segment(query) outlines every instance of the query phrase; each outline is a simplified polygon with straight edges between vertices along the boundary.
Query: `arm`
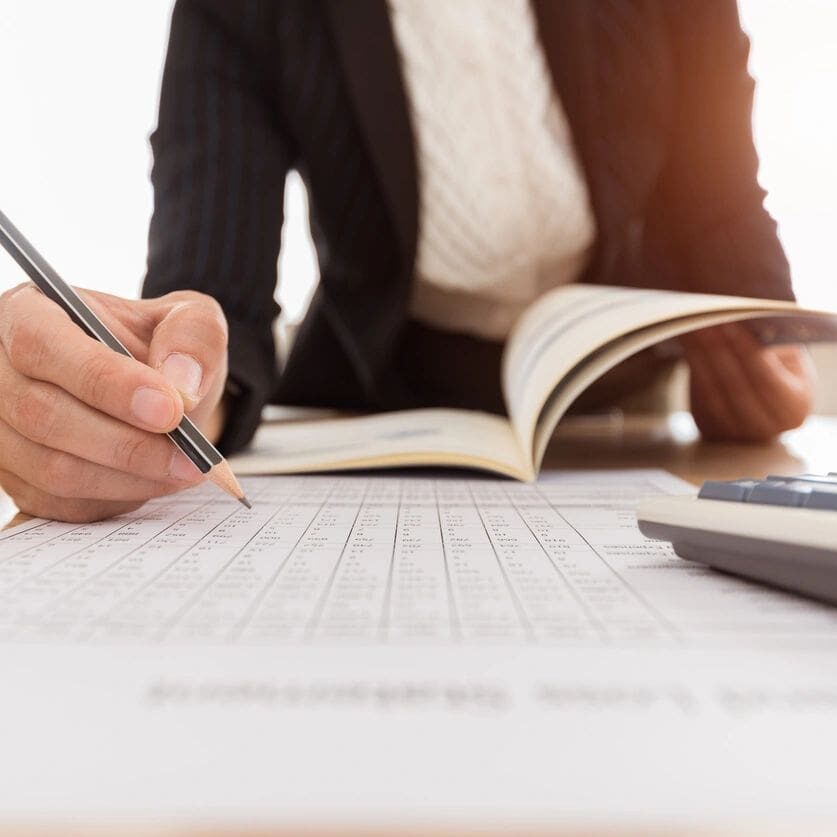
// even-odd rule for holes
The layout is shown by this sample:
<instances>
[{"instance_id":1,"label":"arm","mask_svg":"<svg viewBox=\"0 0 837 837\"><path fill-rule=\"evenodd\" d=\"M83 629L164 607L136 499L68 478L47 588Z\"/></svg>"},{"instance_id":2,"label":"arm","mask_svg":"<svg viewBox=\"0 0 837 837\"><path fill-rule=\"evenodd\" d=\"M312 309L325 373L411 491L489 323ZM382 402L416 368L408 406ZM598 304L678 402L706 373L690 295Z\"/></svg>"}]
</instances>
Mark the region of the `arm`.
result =
<instances>
[{"instance_id":1,"label":"arm","mask_svg":"<svg viewBox=\"0 0 837 837\"><path fill-rule=\"evenodd\" d=\"M747 70L749 41L741 29L735 0L685 0L665 4L675 69L675 109L668 160L656 197L659 226L676 251L684 286L691 290L784 299L793 298L789 267L777 235L775 223L763 206L765 193L758 182L758 159L753 140L751 122L754 83ZM687 336L682 340L690 369L691 410L705 438L763 442L803 422L812 407L815 379L812 366L804 350L796 347L763 348L741 326L728 326Z\"/></svg>"},{"instance_id":2,"label":"arm","mask_svg":"<svg viewBox=\"0 0 837 837\"><path fill-rule=\"evenodd\" d=\"M269 3L230 3L223 0L178 0L174 9L162 87L158 126L152 137L155 206L149 234L148 270L142 296L156 297L178 289L192 289L214 297L222 307L229 327L229 381L224 428L218 409L201 424L219 436L222 449L228 453L245 445L255 432L262 408L274 390L277 373L271 325L279 310L273 299L282 221L284 181L291 159L280 129L272 77L272 48L266 36L275 27Z\"/></svg>"},{"instance_id":3,"label":"arm","mask_svg":"<svg viewBox=\"0 0 837 837\"><path fill-rule=\"evenodd\" d=\"M788 299L792 298L789 267L777 235L776 224L762 204L766 194L758 182L758 161L751 126L754 83L748 72L749 40L741 29L735 0L682 0L661 3L666 16L673 64L674 107L666 164L651 203L650 215L663 236L675 249L681 284L688 290Z\"/></svg>"},{"instance_id":4,"label":"arm","mask_svg":"<svg viewBox=\"0 0 837 837\"><path fill-rule=\"evenodd\" d=\"M274 366L270 324L276 310L272 298L281 219L282 187L288 157L270 121L271 105L259 70L257 31L270 31L255 16L256 5L196 1L177 4L161 105L160 127L153 140L157 158L154 173L157 202L152 228L146 295L156 299L127 300L87 291L85 298L136 358L126 358L89 339L60 309L28 283L0 296L0 483L23 512L73 521L89 521L125 512L150 499L199 482L202 475L162 434L176 427L185 411L211 430L227 375L229 321L231 377L242 385L241 404L233 404L223 444L229 449L245 443L258 422L260 407L272 389ZM217 297L225 311L207 293Z\"/></svg>"}]
</instances>

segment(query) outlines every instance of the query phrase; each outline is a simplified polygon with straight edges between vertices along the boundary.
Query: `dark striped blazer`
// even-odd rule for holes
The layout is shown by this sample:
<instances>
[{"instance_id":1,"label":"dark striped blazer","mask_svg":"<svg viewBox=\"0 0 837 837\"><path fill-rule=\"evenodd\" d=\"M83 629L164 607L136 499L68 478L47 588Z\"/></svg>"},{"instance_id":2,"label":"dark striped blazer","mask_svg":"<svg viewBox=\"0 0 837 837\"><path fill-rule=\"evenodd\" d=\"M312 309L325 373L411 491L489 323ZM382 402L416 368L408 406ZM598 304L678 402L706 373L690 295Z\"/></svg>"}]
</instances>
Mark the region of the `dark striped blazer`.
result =
<instances>
[{"instance_id":1,"label":"dark striped blazer","mask_svg":"<svg viewBox=\"0 0 837 837\"><path fill-rule=\"evenodd\" d=\"M407 310L417 244L418 188L413 133L385 0L179 0L174 8L157 128L152 137L155 207L150 233L146 297L185 287L209 293L220 301L230 322L230 375L238 393L221 446L228 452L249 442L265 402L379 409L440 402L489 407L469 385L488 366L487 380L495 381L499 349L471 339L417 338ZM534 0L540 38L581 157L597 222L598 242L584 281L778 297L791 296L788 266L763 202L750 126L753 83L747 72L748 42L741 29L734 0ZM282 375L277 372L271 326L278 312L274 300L285 174L297 168L306 182L322 281ZM440 373L460 377L446 394L422 384Z\"/></svg>"}]
</instances>

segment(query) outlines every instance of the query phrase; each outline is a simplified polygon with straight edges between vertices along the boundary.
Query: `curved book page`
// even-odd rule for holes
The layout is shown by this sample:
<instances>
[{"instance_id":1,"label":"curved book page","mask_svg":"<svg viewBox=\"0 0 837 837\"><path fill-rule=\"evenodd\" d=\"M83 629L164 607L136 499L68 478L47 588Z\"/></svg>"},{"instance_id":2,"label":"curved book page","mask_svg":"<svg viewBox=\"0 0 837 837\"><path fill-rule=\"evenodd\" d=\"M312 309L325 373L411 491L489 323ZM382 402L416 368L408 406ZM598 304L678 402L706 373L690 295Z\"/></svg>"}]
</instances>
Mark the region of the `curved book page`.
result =
<instances>
[{"instance_id":1,"label":"curved book page","mask_svg":"<svg viewBox=\"0 0 837 837\"><path fill-rule=\"evenodd\" d=\"M757 334L765 343L789 340L836 339L837 319L833 313L800 308L795 303L728 296L580 285L560 288L544 296L521 319L510 338L504 357L503 386L512 425L523 449L531 450L534 462L543 445L546 423L541 417L548 404L548 417L553 426L581 391L616 364L644 348L671 337L706 326L750 318L767 317L770 325ZM555 391L573 393L569 401L562 393L558 410ZM779 324L789 316L786 328Z\"/></svg>"},{"instance_id":2,"label":"curved book page","mask_svg":"<svg viewBox=\"0 0 837 837\"><path fill-rule=\"evenodd\" d=\"M540 469L546 450L555 428L577 397L595 381L623 361L645 349L664 341L699 329L738 321L763 318L773 324L776 316L775 312L739 310L684 318L655 325L617 339L582 361L555 387L546 402L537 421L532 448L536 472ZM787 318L799 319L795 314L785 314Z\"/></svg>"},{"instance_id":3,"label":"curved book page","mask_svg":"<svg viewBox=\"0 0 837 837\"><path fill-rule=\"evenodd\" d=\"M390 412L375 415L262 425L250 450L230 458L230 464L238 474L294 473L367 468L386 468L422 465L477 468L524 480L533 478L530 452L521 448L506 418L481 412L446 409L421 409Z\"/></svg>"}]
</instances>

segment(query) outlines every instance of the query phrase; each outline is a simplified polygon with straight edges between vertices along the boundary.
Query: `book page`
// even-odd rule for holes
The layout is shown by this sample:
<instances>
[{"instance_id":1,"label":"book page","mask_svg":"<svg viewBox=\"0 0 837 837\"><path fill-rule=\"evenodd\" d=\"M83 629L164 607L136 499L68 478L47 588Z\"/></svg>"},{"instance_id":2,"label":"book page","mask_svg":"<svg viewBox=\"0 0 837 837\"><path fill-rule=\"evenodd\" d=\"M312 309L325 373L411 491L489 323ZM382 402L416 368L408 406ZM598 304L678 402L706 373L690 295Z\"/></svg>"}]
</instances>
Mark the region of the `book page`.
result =
<instances>
[{"instance_id":1,"label":"book page","mask_svg":"<svg viewBox=\"0 0 837 837\"><path fill-rule=\"evenodd\" d=\"M0 822L98 824L95 832L114 833L114 823L239 832L248 824L283 833L423 833L520 832L604 830L622 822L634 833L689 831L719 822L793 824L837 815L837 784L832 767L837 715L837 611L677 559L666 544L643 538L634 521L633 505L643 497L695 490L657 470L549 473L532 485L492 479L321 476L244 478L254 508L248 511L208 486L154 501L135 512L98 524L78 525L35 520L0 534L0 788Z\"/></svg>"},{"instance_id":2,"label":"book page","mask_svg":"<svg viewBox=\"0 0 837 837\"><path fill-rule=\"evenodd\" d=\"M816 336L827 336L833 340L836 336L800 317L791 314L779 316L772 312L749 312L736 311L684 317L643 328L612 341L574 367L551 392L538 417L534 436L533 451L535 471L539 469L556 426L572 404L588 387L621 362L645 349L694 330L740 321L747 316L746 324L763 343L773 343L778 340L785 341L793 337L793 342L809 342Z\"/></svg>"},{"instance_id":3,"label":"book page","mask_svg":"<svg viewBox=\"0 0 837 837\"><path fill-rule=\"evenodd\" d=\"M576 285L559 288L546 295L524 314L512 333L504 356L503 375L504 394L514 429L525 448L534 449L536 429L541 413L557 384L565 379L579 364L620 338L661 323L672 322L672 328L647 333L647 339L630 344L624 342L622 352L599 364L595 375L586 375L583 381L585 387L612 366L637 351L660 340L704 326L751 317L772 315L773 331L782 334L776 325L778 314L806 314L810 318L819 317L831 326L825 333L835 336L834 315L800 308L794 303L726 296L602 286ZM561 417L553 410L551 416L555 420ZM815 334L813 327L803 334ZM711 314L716 318L698 319ZM581 392L576 387L573 398Z\"/></svg>"},{"instance_id":4,"label":"book page","mask_svg":"<svg viewBox=\"0 0 837 837\"><path fill-rule=\"evenodd\" d=\"M422 409L390 412L373 415L292 422L265 423L259 429L252 445L244 452L229 459L232 468L239 474L293 473L333 470L421 465L480 468L520 479L532 478L529 453L522 451L507 419L481 412L449 409Z\"/></svg>"}]
</instances>

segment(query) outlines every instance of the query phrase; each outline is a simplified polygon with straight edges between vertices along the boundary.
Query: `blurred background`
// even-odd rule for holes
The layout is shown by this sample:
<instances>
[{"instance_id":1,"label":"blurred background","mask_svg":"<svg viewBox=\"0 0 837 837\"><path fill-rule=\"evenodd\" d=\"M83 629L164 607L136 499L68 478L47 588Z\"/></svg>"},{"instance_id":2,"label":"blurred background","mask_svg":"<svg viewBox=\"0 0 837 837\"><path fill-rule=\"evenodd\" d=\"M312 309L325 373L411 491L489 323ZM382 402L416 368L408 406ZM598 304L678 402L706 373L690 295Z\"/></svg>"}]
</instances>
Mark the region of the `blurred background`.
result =
<instances>
[{"instance_id":1,"label":"blurred background","mask_svg":"<svg viewBox=\"0 0 837 837\"><path fill-rule=\"evenodd\" d=\"M0 205L71 283L124 295L136 295L144 272L147 227L152 208L148 135L153 128L172 0L144 0L140 3L116 3L105 0L1 0L0 5L0 71L4 80L4 118L0 162ZM740 0L741 17L752 40L751 70L758 83L754 121L756 138L762 161L761 180L769 192L768 207L779 222L780 233L790 259L801 302L837 309L837 285L831 263L832 241L837 233L837 166L834 159L837 134L837 4L832 0ZM286 196L287 216L278 295L289 317L301 318L317 277L308 234L305 195L299 179L292 174ZM17 283L20 277L10 260L0 261L0 289ZM832 398L829 353L817 353L824 375L824 395Z\"/></svg>"}]
</instances>

